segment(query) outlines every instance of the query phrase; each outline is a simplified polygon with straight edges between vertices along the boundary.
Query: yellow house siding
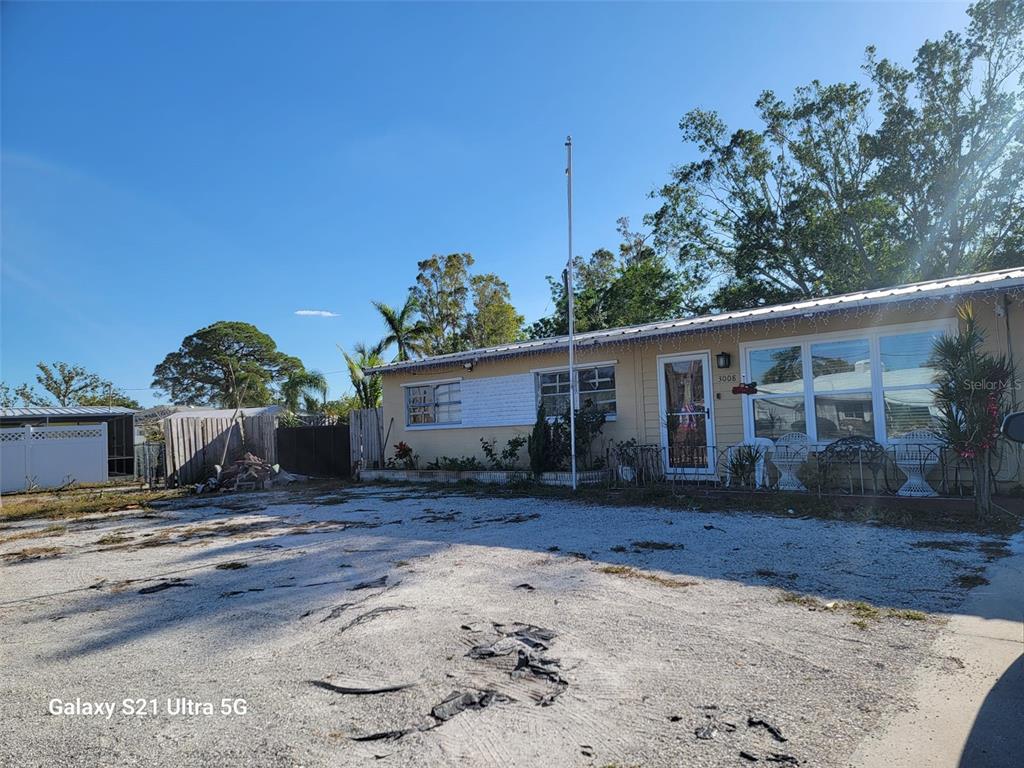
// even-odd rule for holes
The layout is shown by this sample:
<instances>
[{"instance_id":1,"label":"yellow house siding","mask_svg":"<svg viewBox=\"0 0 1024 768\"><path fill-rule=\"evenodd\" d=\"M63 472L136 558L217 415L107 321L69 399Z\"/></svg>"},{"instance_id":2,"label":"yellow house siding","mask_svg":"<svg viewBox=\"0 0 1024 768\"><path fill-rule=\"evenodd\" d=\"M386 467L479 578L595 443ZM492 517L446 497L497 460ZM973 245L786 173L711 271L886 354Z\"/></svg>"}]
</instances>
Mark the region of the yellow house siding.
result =
<instances>
[{"instance_id":1,"label":"yellow house siding","mask_svg":"<svg viewBox=\"0 0 1024 768\"><path fill-rule=\"evenodd\" d=\"M920 322L956 318L958 305L968 299L960 298L883 305L860 310L778 320L760 320L747 325L612 343L577 350L578 365L615 361L617 419L604 425L601 446L632 438L644 444L661 444L662 418L659 394L659 356L708 351L715 428L714 441L717 450L744 440L744 396L733 395L731 389L740 381L743 364L740 352L741 344ZM520 425L422 428L406 428L403 385L457 378L465 381L477 378L528 374L538 369L567 366L565 351L478 360L470 372L459 365L422 371L400 371L384 374L383 401L387 439L386 455L392 455L395 442L406 441L420 457L421 466L439 456L481 456L480 437L497 440L500 448L512 435L530 432L532 418ZM994 314L995 297L973 298L977 315L989 333L989 344L1006 351L1006 324ZM1024 292L1018 290L1010 307L1011 334L1018 365L1024 358ZM715 356L722 351L731 354L731 367L722 371L716 368ZM520 455L521 463L528 461L525 448ZM500 401L492 405L500 411Z\"/></svg>"}]
</instances>

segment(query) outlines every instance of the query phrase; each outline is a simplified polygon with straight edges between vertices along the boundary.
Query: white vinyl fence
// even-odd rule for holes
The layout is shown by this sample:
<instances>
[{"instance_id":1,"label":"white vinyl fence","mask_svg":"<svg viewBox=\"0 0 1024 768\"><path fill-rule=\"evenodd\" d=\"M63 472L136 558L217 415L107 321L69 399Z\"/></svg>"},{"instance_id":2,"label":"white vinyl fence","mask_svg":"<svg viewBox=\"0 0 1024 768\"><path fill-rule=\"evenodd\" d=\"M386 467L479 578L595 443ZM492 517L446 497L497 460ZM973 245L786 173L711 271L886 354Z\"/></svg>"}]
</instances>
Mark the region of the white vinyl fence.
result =
<instances>
[{"instance_id":1,"label":"white vinyl fence","mask_svg":"<svg viewBox=\"0 0 1024 768\"><path fill-rule=\"evenodd\" d=\"M107 424L101 423L93 425L78 425L0 429L0 492L9 493L36 487L43 488L58 487L72 483L89 483L108 481L108 455Z\"/></svg>"}]
</instances>

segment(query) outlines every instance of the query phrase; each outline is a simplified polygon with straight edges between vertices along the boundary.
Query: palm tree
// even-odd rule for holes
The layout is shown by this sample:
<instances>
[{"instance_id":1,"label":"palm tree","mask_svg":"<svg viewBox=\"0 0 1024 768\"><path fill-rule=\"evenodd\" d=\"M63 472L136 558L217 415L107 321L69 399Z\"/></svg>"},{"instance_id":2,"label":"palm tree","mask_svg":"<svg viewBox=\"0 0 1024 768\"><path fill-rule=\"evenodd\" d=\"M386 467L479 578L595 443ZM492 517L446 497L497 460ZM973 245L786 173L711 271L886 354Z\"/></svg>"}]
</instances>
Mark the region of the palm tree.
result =
<instances>
[{"instance_id":1,"label":"palm tree","mask_svg":"<svg viewBox=\"0 0 1024 768\"><path fill-rule=\"evenodd\" d=\"M407 361L414 355L421 356L425 352L427 343L432 334L432 328L422 319L414 319L419 309L415 298L409 295L400 310L382 302L376 301L372 302L384 321L387 331L382 341L382 351L392 344L397 346L396 361Z\"/></svg>"},{"instance_id":2,"label":"palm tree","mask_svg":"<svg viewBox=\"0 0 1024 768\"><path fill-rule=\"evenodd\" d=\"M976 511L982 515L991 514L993 485L1000 427L1006 408L1006 396L1012 381L1013 369L1006 357L985 351L985 329L976 322L972 307L968 304L959 310L962 323L956 334L941 336L933 345L931 363L937 370L935 381L935 405L939 412L940 433L950 447L971 467Z\"/></svg>"},{"instance_id":3,"label":"palm tree","mask_svg":"<svg viewBox=\"0 0 1024 768\"><path fill-rule=\"evenodd\" d=\"M286 408L294 413L299 410L300 398L307 412L321 410L327 401L328 383L324 374L316 370L310 371L302 369L292 373L279 389Z\"/></svg>"},{"instance_id":4,"label":"palm tree","mask_svg":"<svg viewBox=\"0 0 1024 768\"><path fill-rule=\"evenodd\" d=\"M352 385L361 408L374 408L380 405L382 397L382 383L379 375L368 375L364 373L364 368L370 368L383 364L383 352L387 345L384 340L371 347L361 342L353 345L354 357L339 347L346 361Z\"/></svg>"}]
</instances>

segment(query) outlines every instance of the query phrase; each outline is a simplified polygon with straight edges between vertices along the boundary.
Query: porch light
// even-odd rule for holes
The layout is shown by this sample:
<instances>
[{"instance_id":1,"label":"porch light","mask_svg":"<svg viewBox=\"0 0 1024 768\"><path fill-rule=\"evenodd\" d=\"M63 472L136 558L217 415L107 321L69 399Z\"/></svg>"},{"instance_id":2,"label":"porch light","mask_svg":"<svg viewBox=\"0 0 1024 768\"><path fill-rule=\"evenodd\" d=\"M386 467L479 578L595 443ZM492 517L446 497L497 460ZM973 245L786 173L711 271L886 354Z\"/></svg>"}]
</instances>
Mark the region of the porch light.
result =
<instances>
[{"instance_id":1,"label":"porch light","mask_svg":"<svg viewBox=\"0 0 1024 768\"><path fill-rule=\"evenodd\" d=\"M716 355L716 360L717 368L722 369L728 369L731 365L731 354L727 352L721 352Z\"/></svg>"}]
</instances>

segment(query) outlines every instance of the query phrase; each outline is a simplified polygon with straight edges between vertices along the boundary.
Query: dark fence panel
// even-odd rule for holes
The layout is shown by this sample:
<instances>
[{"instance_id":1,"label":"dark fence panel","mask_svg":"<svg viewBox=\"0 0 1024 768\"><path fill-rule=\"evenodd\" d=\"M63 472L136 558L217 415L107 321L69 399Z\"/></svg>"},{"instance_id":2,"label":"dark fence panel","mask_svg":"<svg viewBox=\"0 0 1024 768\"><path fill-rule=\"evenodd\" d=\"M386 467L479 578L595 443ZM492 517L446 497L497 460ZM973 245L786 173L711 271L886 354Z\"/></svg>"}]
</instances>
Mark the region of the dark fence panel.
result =
<instances>
[{"instance_id":1,"label":"dark fence panel","mask_svg":"<svg viewBox=\"0 0 1024 768\"><path fill-rule=\"evenodd\" d=\"M277 427L277 456L282 469L294 473L322 477L349 477L351 473L349 434L349 425L341 424L330 426Z\"/></svg>"}]
</instances>

